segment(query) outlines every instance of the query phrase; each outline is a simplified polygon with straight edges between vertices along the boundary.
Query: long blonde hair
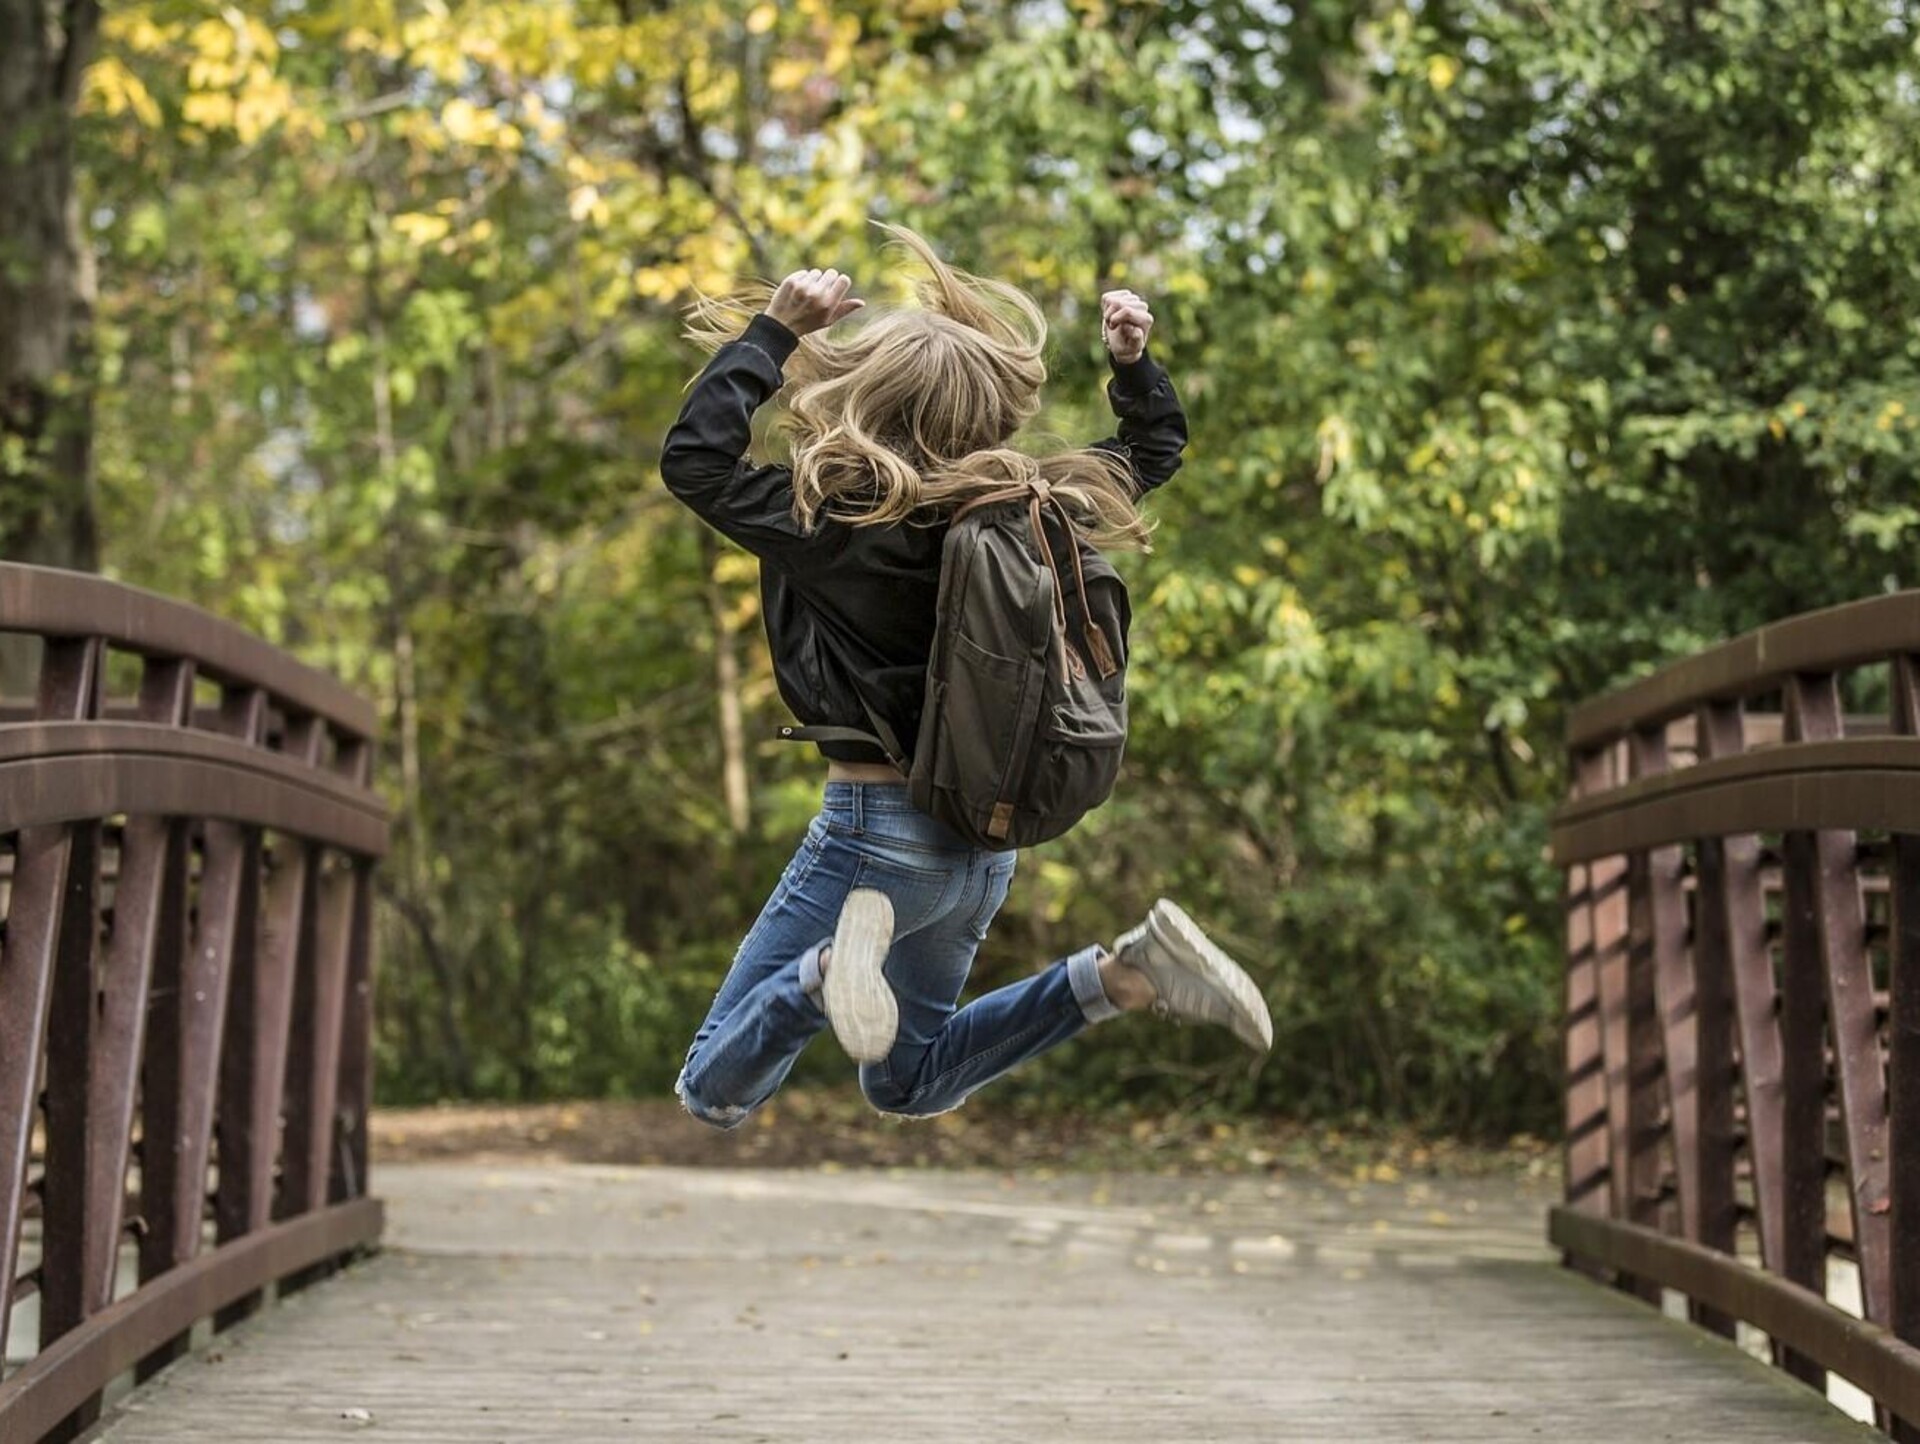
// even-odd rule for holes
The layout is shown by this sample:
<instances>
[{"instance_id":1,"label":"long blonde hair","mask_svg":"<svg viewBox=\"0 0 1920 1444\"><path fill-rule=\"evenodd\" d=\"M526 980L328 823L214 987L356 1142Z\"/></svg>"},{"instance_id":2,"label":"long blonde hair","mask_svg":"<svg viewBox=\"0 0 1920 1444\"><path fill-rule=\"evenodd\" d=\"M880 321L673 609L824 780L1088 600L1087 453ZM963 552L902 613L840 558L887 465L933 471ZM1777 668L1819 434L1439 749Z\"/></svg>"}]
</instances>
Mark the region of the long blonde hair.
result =
<instances>
[{"instance_id":1,"label":"long blonde hair","mask_svg":"<svg viewBox=\"0 0 1920 1444\"><path fill-rule=\"evenodd\" d=\"M1032 455L1008 444L1039 410L1047 326L1037 303L1012 284L971 274L943 261L924 238L906 227L876 222L926 270L913 286L917 306L867 306L847 332L834 338L819 330L803 337L785 367L781 429L790 441L796 519L809 528L823 515L860 527L936 520L972 498L1038 479L1047 482L1096 546L1145 547L1149 528L1135 502L1130 466L1124 457L1098 447ZM688 310L687 338L708 351L732 341L772 296L773 285L756 280L723 300L702 295Z\"/></svg>"}]
</instances>

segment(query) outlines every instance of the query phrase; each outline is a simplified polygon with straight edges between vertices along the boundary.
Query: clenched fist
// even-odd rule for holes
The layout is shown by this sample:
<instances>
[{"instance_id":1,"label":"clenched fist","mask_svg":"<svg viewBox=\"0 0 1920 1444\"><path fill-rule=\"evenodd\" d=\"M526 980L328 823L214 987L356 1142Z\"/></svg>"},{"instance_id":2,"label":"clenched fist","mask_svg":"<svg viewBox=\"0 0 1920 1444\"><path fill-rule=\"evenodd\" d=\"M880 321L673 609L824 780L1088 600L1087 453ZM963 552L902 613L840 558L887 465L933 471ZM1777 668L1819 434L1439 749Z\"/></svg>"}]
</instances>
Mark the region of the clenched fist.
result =
<instances>
[{"instance_id":1,"label":"clenched fist","mask_svg":"<svg viewBox=\"0 0 1920 1444\"><path fill-rule=\"evenodd\" d=\"M1132 290L1119 289L1106 292L1101 296L1103 339L1116 362L1128 364L1139 360L1144 353L1153 323L1153 317L1145 300Z\"/></svg>"},{"instance_id":2,"label":"clenched fist","mask_svg":"<svg viewBox=\"0 0 1920 1444\"><path fill-rule=\"evenodd\" d=\"M766 308L766 314L799 337L824 328L862 309L866 302L848 296L852 279L833 268L796 271L782 280Z\"/></svg>"}]
</instances>

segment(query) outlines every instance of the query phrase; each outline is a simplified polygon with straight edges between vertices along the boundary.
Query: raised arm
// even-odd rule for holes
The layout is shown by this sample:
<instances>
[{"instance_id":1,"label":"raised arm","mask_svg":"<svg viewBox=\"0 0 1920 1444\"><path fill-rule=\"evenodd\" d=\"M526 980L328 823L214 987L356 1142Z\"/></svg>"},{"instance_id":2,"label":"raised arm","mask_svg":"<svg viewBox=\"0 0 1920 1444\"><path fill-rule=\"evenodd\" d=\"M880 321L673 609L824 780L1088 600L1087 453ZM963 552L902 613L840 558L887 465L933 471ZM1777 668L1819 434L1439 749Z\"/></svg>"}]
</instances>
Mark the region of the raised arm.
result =
<instances>
[{"instance_id":1,"label":"raised arm","mask_svg":"<svg viewBox=\"0 0 1920 1444\"><path fill-rule=\"evenodd\" d=\"M1143 494L1167 482L1180 467L1188 436L1185 413L1166 371L1147 353L1147 341L1154 321L1146 302L1135 293L1126 290L1108 292L1102 296L1103 329L1112 374L1107 390L1109 402L1120 425L1116 436L1094 444L1128 457L1138 489Z\"/></svg>"},{"instance_id":2,"label":"raised arm","mask_svg":"<svg viewBox=\"0 0 1920 1444\"><path fill-rule=\"evenodd\" d=\"M661 475L668 489L714 528L769 562L790 569L803 563L819 541L794 520L791 470L781 465L755 465L746 459L753 413L783 385L782 368L804 333L851 313L862 303L847 299L845 279L834 272L807 271L786 278L764 312L754 317L738 339L721 348L693 385L661 451Z\"/></svg>"}]
</instances>

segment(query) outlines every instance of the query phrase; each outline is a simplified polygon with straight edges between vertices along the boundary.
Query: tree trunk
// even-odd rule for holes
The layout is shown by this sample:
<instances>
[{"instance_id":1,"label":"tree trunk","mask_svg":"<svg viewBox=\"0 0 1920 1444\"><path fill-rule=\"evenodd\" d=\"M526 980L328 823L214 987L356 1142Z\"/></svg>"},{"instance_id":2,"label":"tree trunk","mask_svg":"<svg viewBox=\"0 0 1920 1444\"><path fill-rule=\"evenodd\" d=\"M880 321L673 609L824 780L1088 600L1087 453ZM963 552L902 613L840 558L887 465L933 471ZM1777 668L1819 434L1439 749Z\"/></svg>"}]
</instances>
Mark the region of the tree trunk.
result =
<instances>
[{"instance_id":1,"label":"tree trunk","mask_svg":"<svg viewBox=\"0 0 1920 1444\"><path fill-rule=\"evenodd\" d=\"M751 820L751 801L741 693L742 679L734 637L728 625L726 592L714 573L721 549L710 533L702 531L702 559L706 575L705 589L713 635L722 760L723 794L730 831L737 837L746 834Z\"/></svg>"},{"instance_id":2,"label":"tree trunk","mask_svg":"<svg viewBox=\"0 0 1920 1444\"><path fill-rule=\"evenodd\" d=\"M99 8L95 0L0 0L0 228L0 558L91 570L98 564L91 473L91 328L94 294L93 260L81 226L74 180L74 103L98 33ZM29 691L37 659L15 640L0 648L0 695Z\"/></svg>"}]
</instances>

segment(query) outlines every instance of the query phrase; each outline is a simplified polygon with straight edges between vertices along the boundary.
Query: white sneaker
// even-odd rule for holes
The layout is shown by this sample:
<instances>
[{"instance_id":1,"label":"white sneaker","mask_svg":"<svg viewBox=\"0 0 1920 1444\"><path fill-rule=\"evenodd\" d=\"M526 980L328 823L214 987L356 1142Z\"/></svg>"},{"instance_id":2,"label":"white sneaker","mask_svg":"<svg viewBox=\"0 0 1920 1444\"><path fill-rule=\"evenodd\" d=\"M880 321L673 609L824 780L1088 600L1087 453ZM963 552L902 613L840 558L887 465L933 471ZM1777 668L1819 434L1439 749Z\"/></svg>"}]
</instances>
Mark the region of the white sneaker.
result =
<instances>
[{"instance_id":1,"label":"white sneaker","mask_svg":"<svg viewBox=\"0 0 1920 1444\"><path fill-rule=\"evenodd\" d=\"M868 887L850 891L839 917L822 986L821 1001L838 1040L847 1054L859 1063L879 1061L890 1053L898 1031L898 1004L882 971L891 946L894 924L893 904L885 893Z\"/></svg>"},{"instance_id":2,"label":"white sneaker","mask_svg":"<svg viewBox=\"0 0 1920 1444\"><path fill-rule=\"evenodd\" d=\"M1144 974L1157 994L1151 1009L1160 1016L1225 1026L1257 1054L1270 1051L1273 1039L1271 1016L1261 992L1248 974L1216 945L1178 905L1165 898L1157 900L1144 923L1119 937L1114 950L1117 961Z\"/></svg>"}]
</instances>

